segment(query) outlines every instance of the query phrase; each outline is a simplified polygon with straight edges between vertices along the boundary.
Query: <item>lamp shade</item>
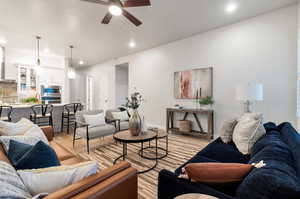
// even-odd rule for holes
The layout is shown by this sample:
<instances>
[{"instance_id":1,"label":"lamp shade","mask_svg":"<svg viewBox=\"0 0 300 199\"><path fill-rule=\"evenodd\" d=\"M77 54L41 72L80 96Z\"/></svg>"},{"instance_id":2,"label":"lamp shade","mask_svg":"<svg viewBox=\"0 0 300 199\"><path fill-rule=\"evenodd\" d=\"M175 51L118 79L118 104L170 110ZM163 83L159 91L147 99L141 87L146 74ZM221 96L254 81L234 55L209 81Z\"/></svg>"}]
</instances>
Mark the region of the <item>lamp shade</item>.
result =
<instances>
[{"instance_id":1,"label":"lamp shade","mask_svg":"<svg viewBox=\"0 0 300 199\"><path fill-rule=\"evenodd\" d=\"M263 85L259 83L249 83L245 85L238 85L236 88L236 100L243 101L251 100L252 101L263 101Z\"/></svg>"}]
</instances>

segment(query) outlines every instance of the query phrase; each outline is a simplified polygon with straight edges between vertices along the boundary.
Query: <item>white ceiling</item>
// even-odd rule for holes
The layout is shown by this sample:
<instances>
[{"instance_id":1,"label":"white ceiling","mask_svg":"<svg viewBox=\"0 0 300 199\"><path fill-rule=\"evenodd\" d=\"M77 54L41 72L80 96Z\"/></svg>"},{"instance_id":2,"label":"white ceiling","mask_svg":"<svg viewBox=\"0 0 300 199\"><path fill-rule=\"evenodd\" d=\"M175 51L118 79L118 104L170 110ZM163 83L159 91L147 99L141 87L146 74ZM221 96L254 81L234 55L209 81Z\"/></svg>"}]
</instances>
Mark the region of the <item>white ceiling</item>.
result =
<instances>
[{"instance_id":1,"label":"white ceiling","mask_svg":"<svg viewBox=\"0 0 300 199\"><path fill-rule=\"evenodd\" d=\"M34 50L36 45L34 35L41 35L43 38L41 42L42 48L49 47L52 53L63 55L69 55L68 45L75 44L74 55L77 59L83 59L89 66L110 59L122 56L180 39L218 27L233 23L250 17L298 2L298 0L152 0L152 7L129 8L128 10L145 23L137 28L123 17L114 17L110 25L103 25L100 23L107 11L107 7L78 0L0 0L0 37L6 37L8 47ZM235 2L240 5L236 13L229 15L225 12L225 7L230 2ZM135 49L128 49L128 42L131 40L136 41L137 45Z\"/></svg>"}]
</instances>

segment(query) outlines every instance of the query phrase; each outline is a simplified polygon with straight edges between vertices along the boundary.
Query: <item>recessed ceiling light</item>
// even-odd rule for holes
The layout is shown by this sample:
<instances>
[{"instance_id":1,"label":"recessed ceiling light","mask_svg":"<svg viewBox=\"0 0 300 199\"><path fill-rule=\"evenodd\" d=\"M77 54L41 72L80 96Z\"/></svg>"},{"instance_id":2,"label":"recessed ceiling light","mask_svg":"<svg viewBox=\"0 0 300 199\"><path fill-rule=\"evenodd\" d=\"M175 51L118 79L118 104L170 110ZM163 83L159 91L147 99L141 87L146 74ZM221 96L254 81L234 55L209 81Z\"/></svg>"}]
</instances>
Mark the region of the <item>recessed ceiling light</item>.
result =
<instances>
[{"instance_id":1,"label":"recessed ceiling light","mask_svg":"<svg viewBox=\"0 0 300 199\"><path fill-rule=\"evenodd\" d=\"M4 39L0 39L0 44L4 44L3 45L7 43L8 42Z\"/></svg>"},{"instance_id":2,"label":"recessed ceiling light","mask_svg":"<svg viewBox=\"0 0 300 199\"><path fill-rule=\"evenodd\" d=\"M232 13L236 11L238 7L239 6L235 3L231 3L227 5L226 10L227 13Z\"/></svg>"},{"instance_id":3,"label":"recessed ceiling light","mask_svg":"<svg viewBox=\"0 0 300 199\"><path fill-rule=\"evenodd\" d=\"M136 43L132 41L132 42L129 43L129 47L132 48L136 47Z\"/></svg>"},{"instance_id":4,"label":"recessed ceiling light","mask_svg":"<svg viewBox=\"0 0 300 199\"><path fill-rule=\"evenodd\" d=\"M111 5L110 7L109 5L109 11L112 15L116 16L120 16L123 12L121 8L119 6L115 5Z\"/></svg>"},{"instance_id":5,"label":"recessed ceiling light","mask_svg":"<svg viewBox=\"0 0 300 199\"><path fill-rule=\"evenodd\" d=\"M44 53L49 53L50 51L50 49L49 48L45 48L44 51Z\"/></svg>"},{"instance_id":6,"label":"recessed ceiling light","mask_svg":"<svg viewBox=\"0 0 300 199\"><path fill-rule=\"evenodd\" d=\"M84 63L83 59L82 61L81 59L78 63L80 64L78 65L83 65Z\"/></svg>"}]
</instances>

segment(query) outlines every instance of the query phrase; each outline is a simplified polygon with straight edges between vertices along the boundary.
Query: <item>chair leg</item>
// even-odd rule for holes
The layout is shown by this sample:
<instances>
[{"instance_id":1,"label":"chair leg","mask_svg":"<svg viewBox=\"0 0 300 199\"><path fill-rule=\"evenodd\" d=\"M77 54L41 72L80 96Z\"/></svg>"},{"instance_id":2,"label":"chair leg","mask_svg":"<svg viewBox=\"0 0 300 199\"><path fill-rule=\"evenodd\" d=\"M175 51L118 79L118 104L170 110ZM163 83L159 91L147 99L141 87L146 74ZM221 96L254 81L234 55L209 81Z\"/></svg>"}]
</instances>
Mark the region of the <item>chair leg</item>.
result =
<instances>
[{"instance_id":1,"label":"chair leg","mask_svg":"<svg viewBox=\"0 0 300 199\"><path fill-rule=\"evenodd\" d=\"M69 128L70 122L70 118L68 116L67 121L67 134L69 134Z\"/></svg>"},{"instance_id":2,"label":"chair leg","mask_svg":"<svg viewBox=\"0 0 300 199\"><path fill-rule=\"evenodd\" d=\"M73 138L73 149L75 145L76 132L77 131L74 131Z\"/></svg>"},{"instance_id":3,"label":"chair leg","mask_svg":"<svg viewBox=\"0 0 300 199\"><path fill-rule=\"evenodd\" d=\"M89 139L87 137L87 151L89 155Z\"/></svg>"},{"instance_id":4,"label":"chair leg","mask_svg":"<svg viewBox=\"0 0 300 199\"><path fill-rule=\"evenodd\" d=\"M64 126L64 117L62 115L61 124L61 132L63 132Z\"/></svg>"}]
</instances>

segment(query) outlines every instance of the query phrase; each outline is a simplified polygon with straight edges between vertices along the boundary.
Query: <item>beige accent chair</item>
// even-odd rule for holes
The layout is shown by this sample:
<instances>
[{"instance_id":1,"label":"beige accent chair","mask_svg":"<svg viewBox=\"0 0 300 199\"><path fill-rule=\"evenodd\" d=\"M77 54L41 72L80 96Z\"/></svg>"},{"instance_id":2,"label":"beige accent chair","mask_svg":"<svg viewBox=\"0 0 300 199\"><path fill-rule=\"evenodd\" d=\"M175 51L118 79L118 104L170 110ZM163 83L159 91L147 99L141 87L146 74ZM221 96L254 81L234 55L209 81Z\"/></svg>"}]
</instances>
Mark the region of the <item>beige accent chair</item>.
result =
<instances>
[{"instance_id":1,"label":"beige accent chair","mask_svg":"<svg viewBox=\"0 0 300 199\"><path fill-rule=\"evenodd\" d=\"M115 112L121 112L121 110L119 109L110 109L106 111L106 120L109 124L111 122L116 123L117 126L116 127L118 131L128 130L129 128L129 120L123 121L120 120L116 118L115 119L112 113ZM128 110L123 110L126 111L129 117L130 117L127 111Z\"/></svg>"},{"instance_id":2,"label":"beige accent chair","mask_svg":"<svg viewBox=\"0 0 300 199\"><path fill-rule=\"evenodd\" d=\"M83 138L87 139L87 150L89 154L89 140L99 138L106 136L112 135L117 132L116 131L116 123L111 123L99 126L93 127L91 127L85 122L84 115L94 115L98 114L103 113L103 110L94 110L90 111L79 111L76 113L76 117L75 128L73 139L73 146L74 148L76 138L76 134Z\"/></svg>"}]
</instances>

